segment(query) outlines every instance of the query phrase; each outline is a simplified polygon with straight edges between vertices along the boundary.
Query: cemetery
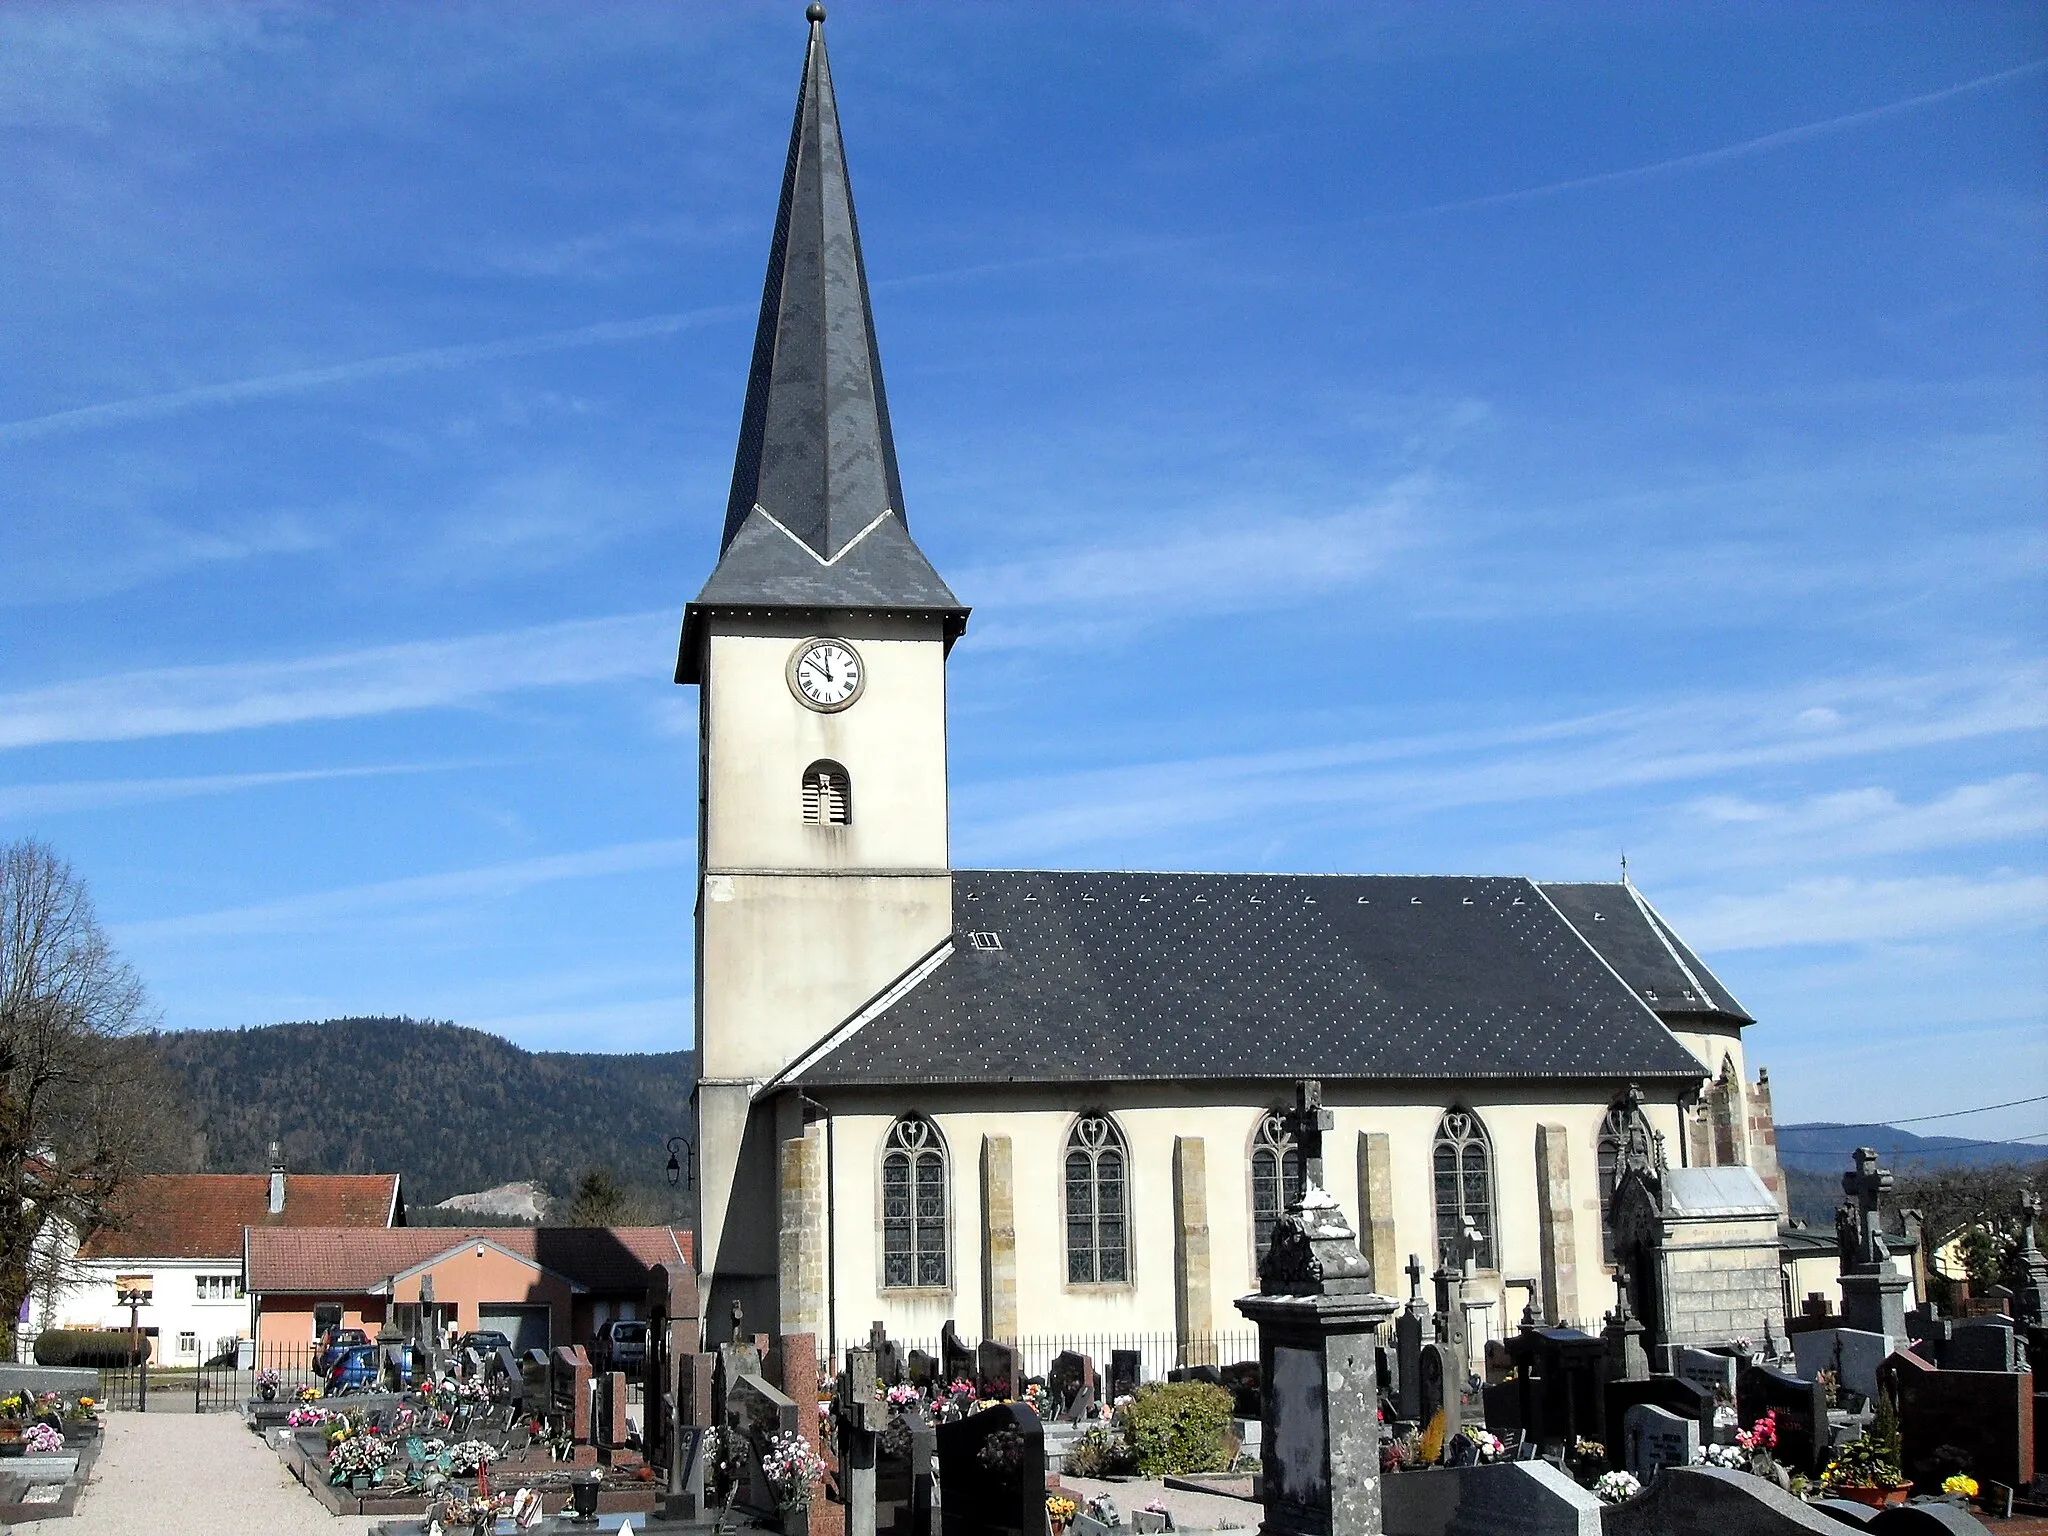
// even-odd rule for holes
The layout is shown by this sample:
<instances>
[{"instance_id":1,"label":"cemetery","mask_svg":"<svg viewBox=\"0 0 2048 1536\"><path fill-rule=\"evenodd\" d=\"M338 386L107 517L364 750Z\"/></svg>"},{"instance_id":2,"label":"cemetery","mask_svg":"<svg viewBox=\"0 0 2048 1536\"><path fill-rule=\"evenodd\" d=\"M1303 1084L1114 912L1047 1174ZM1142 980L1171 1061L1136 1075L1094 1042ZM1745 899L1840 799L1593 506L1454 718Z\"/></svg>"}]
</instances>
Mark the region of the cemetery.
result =
<instances>
[{"instance_id":1,"label":"cemetery","mask_svg":"<svg viewBox=\"0 0 2048 1536\"><path fill-rule=\"evenodd\" d=\"M1740 1199L1684 1206L1717 1230L1660 1221L1637 1233L1598 1332L1545 1316L1532 1289L1515 1334L1486 1348L1463 1302L1480 1235L1467 1232L1459 1265L1406 1265L1404 1299L1381 1292L1347 1215L1323 1185L1320 1085L1300 1082L1288 1121L1305 1166L1252 1293L1234 1303L1258 1334L1243 1358L1149 1371L1144 1350L1035 1352L1001 1340L966 1341L949 1321L933 1348L905 1345L877 1322L861 1341L823 1359L816 1336L751 1334L738 1306L721 1341L702 1340L697 1277L686 1268L657 1271L645 1300L650 1349L644 1374L594 1373L581 1349L435 1359L425 1384L322 1399L250 1403L249 1416L311 1495L335 1512L381 1516L388 1536L470 1529L755 1529L854 1536L1092 1536L1115 1529L1408 1536L1546 1530L1625 1536L1651 1532L1995 1531L2040 1510L2032 1356L2046 1343L2041 1283L1962 1321L1903 1306L1877 1221L1889 1174L1866 1152L1843 1174L1841 1312L1771 1319L1761 1338L1712 1336L1731 1292L1749 1286ZM1712 1245L1721 1279L1647 1291L1636 1274L1687 1274L1678 1232ZM1617 1185L1658 1192L1654 1147L1616 1169ZM2023 1234L2023 1272L2048 1280L2030 1224ZM393 1360L413 1341L384 1339Z\"/></svg>"},{"instance_id":2,"label":"cemetery","mask_svg":"<svg viewBox=\"0 0 2048 1536\"><path fill-rule=\"evenodd\" d=\"M96 1371L0 1367L0 1527L71 1515L90 1476L100 1446L101 1424Z\"/></svg>"}]
</instances>

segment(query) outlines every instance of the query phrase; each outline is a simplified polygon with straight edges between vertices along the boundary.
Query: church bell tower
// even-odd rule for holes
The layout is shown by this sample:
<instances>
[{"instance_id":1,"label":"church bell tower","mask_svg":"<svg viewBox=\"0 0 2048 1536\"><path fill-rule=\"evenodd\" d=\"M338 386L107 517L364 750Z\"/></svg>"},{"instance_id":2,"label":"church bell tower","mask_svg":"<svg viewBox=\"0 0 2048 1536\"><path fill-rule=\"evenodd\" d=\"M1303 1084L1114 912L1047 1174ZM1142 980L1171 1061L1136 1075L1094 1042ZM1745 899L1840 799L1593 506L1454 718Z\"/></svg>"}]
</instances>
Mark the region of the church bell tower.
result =
<instances>
[{"instance_id":1,"label":"church bell tower","mask_svg":"<svg viewBox=\"0 0 2048 1536\"><path fill-rule=\"evenodd\" d=\"M695 926L700 1180L697 1238L707 1317L721 1320L737 1299L753 1331L778 1324L778 1147L804 1130L801 1097L765 1091L774 1076L947 938L952 924L947 821L945 658L969 615L909 536L823 32L824 6L812 4L808 45L776 221L718 563L685 616L676 680L699 687L699 868Z\"/></svg>"}]
</instances>

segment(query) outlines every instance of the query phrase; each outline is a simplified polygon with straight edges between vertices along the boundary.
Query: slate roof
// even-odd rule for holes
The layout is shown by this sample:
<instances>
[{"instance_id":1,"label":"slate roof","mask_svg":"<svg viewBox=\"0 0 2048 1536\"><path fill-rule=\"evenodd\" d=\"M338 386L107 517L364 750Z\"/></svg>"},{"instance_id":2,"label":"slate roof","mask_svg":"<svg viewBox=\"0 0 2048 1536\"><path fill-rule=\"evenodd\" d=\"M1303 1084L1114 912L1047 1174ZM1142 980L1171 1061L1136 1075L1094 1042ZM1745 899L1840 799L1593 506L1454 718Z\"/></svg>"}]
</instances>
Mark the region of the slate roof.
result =
<instances>
[{"instance_id":1,"label":"slate roof","mask_svg":"<svg viewBox=\"0 0 2048 1536\"><path fill-rule=\"evenodd\" d=\"M701 682L703 622L709 611L777 609L886 611L942 618L949 641L964 628L967 612L910 538L822 25L813 20L771 249L718 565L686 615L677 669L677 682Z\"/></svg>"},{"instance_id":2,"label":"slate roof","mask_svg":"<svg viewBox=\"0 0 2048 1536\"><path fill-rule=\"evenodd\" d=\"M399 1210L399 1175L287 1174L284 1209L275 1215L269 1212L269 1174L172 1174L141 1176L117 1199L116 1224L93 1234L80 1248L81 1258L215 1258L238 1261L243 1253L243 1228L385 1228Z\"/></svg>"},{"instance_id":3,"label":"slate roof","mask_svg":"<svg viewBox=\"0 0 2048 1536\"><path fill-rule=\"evenodd\" d=\"M1666 1214L1702 1219L1725 1216L1748 1216L1767 1213L1775 1219L1779 1214L1779 1204L1754 1170L1744 1165L1665 1169L1660 1176Z\"/></svg>"},{"instance_id":4,"label":"slate roof","mask_svg":"<svg viewBox=\"0 0 2048 1536\"><path fill-rule=\"evenodd\" d=\"M1755 1021L1634 887L1624 883L1542 883L1542 890L1582 935L1656 1012L1679 1028L1687 1027L1685 1016L1720 1015L1744 1025Z\"/></svg>"},{"instance_id":5,"label":"slate roof","mask_svg":"<svg viewBox=\"0 0 2048 1536\"><path fill-rule=\"evenodd\" d=\"M930 963L788 1069L781 1078L808 1086L1187 1079L1694 1078L1704 1071L1530 880L1493 877L955 871L954 937ZM973 934L993 934L1000 948L977 948Z\"/></svg>"},{"instance_id":6,"label":"slate roof","mask_svg":"<svg viewBox=\"0 0 2048 1536\"><path fill-rule=\"evenodd\" d=\"M394 1276L479 1241L487 1241L593 1292L624 1293L642 1290L653 1265L689 1263L692 1235L666 1226L601 1228L466 1227L411 1227L369 1232L344 1228L249 1231L244 1285L249 1292L342 1295L368 1294Z\"/></svg>"}]
</instances>

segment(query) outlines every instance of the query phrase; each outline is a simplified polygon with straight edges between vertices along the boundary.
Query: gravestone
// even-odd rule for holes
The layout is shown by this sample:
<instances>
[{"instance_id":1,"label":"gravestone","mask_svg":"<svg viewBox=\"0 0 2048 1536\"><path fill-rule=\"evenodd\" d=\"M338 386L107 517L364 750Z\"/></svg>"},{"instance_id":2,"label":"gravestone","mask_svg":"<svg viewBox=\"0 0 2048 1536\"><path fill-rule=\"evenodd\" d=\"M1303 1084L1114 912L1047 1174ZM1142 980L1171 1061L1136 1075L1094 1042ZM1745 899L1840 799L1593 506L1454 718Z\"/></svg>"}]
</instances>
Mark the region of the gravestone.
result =
<instances>
[{"instance_id":1,"label":"gravestone","mask_svg":"<svg viewBox=\"0 0 2048 1536\"><path fill-rule=\"evenodd\" d=\"M873 1349L849 1349L845 1369L838 1378L833 1401L841 1489L846 1511L846 1536L877 1536L877 1444L887 1411L877 1394L878 1383Z\"/></svg>"},{"instance_id":2,"label":"gravestone","mask_svg":"<svg viewBox=\"0 0 2048 1536\"><path fill-rule=\"evenodd\" d=\"M1842 1176L1842 1186L1848 1198L1837 1212L1837 1235L1844 1323L1850 1328L1900 1339L1906 1338L1904 1295L1908 1280L1893 1268L1881 1228L1881 1200L1893 1188L1893 1175L1880 1167L1876 1150L1861 1146L1853 1153L1853 1168Z\"/></svg>"},{"instance_id":3,"label":"gravestone","mask_svg":"<svg viewBox=\"0 0 2048 1536\"><path fill-rule=\"evenodd\" d=\"M910 1384L922 1391L929 1391L938 1381L938 1361L935 1357L924 1351L914 1348L907 1352L906 1369Z\"/></svg>"},{"instance_id":4,"label":"gravestone","mask_svg":"<svg viewBox=\"0 0 2048 1536\"><path fill-rule=\"evenodd\" d=\"M868 1347L874 1355L877 1381L885 1388L903 1385L905 1373L904 1353L899 1343L888 1338L884 1323L880 1320L872 1321Z\"/></svg>"},{"instance_id":5,"label":"gravestone","mask_svg":"<svg viewBox=\"0 0 2048 1536\"><path fill-rule=\"evenodd\" d=\"M1046 1526L1043 1427L1028 1405L1006 1402L950 1424L941 1424L936 1433L943 1536L1044 1536Z\"/></svg>"},{"instance_id":6,"label":"gravestone","mask_svg":"<svg viewBox=\"0 0 2048 1536\"><path fill-rule=\"evenodd\" d=\"M1463 1405L1455 1357L1450 1347L1432 1340L1421 1345L1419 1357L1417 1400L1418 1405L1417 1422L1425 1428L1434 1422L1440 1411L1444 1417L1444 1432L1447 1439L1460 1433L1463 1425Z\"/></svg>"},{"instance_id":7,"label":"gravestone","mask_svg":"<svg viewBox=\"0 0 2048 1536\"><path fill-rule=\"evenodd\" d=\"M1926 1504L1896 1506L1879 1512L1866 1528L1880 1536L1988 1536L1987 1527L1968 1511L1943 1502L1931 1502Z\"/></svg>"},{"instance_id":8,"label":"gravestone","mask_svg":"<svg viewBox=\"0 0 2048 1536\"><path fill-rule=\"evenodd\" d=\"M1645 1344L1645 1327L1633 1310L1630 1273L1626 1265L1616 1265L1614 1278L1617 1290L1616 1307L1607 1316L1602 1335L1607 1347L1607 1374L1609 1380L1643 1380L1651 1375Z\"/></svg>"},{"instance_id":9,"label":"gravestone","mask_svg":"<svg viewBox=\"0 0 2048 1536\"><path fill-rule=\"evenodd\" d=\"M1538 1444L1570 1446L1577 1438L1598 1438L1602 1421L1600 1397L1606 1343L1577 1329L1527 1327L1504 1342L1503 1351L1514 1369L1512 1422Z\"/></svg>"},{"instance_id":10,"label":"gravestone","mask_svg":"<svg viewBox=\"0 0 2048 1536\"><path fill-rule=\"evenodd\" d=\"M1609 1381L1602 1395L1603 1442L1608 1446L1610 1467L1622 1469L1616 1439L1628 1408L1640 1403L1651 1404L1699 1424L1703 1444L1712 1438L1716 1403L1713 1395L1694 1383L1670 1376L1655 1376L1635 1381Z\"/></svg>"},{"instance_id":11,"label":"gravestone","mask_svg":"<svg viewBox=\"0 0 2048 1536\"><path fill-rule=\"evenodd\" d=\"M1603 1536L1847 1536L1848 1527L1775 1487L1773 1483L1748 1473L1708 1467L1669 1468L1637 1497L1603 1512Z\"/></svg>"},{"instance_id":12,"label":"gravestone","mask_svg":"<svg viewBox=\"0 0 2048 1536\"><path fill-rule=\"evenodd\" d=\"M1088 1417L1096 1402L1097 1387L1094 1363L1089 1356L1073 1351L1064 1351L1055 1357L1048 1368L1046 1380L1047 1389L1056 1419L1067 1422L1080 1422Z\"/></svg>"},{"instance_id":13,"label":"gravestone","mask_svg":"<svg viewBox=\"0 0 2048 1536\"><path fill-rule=\"evenodd\" d=\"M1777 1459L1788 1467L1810 1477L1819 1475L1827 1460L1831 1439L1825 1388L1818 1381L1803 1378L1760 1365L1750 1365L1738 1374L1737 1405L1740 1422L1745 1430L1770 1411L1777 1412Z\"/></svg>"},{"instance_id":14,"label":"gravestone","mask_svg":"<svg viewBox=\"0 0 2048 1536\"><path fill-rule=\"evenodd\" d=\"M2015 1297L2015 1314L2022 1323L2034 1329L2048 1328L2048 1257L2039 1246L2038 1227L2042 1204L2041 1196L2035 1191L2021 1190L2017 1205L2019 1230L2013 1262L2019 1274L2019 1284Z\"/></svg>"},{"instance_id":15,"label":"gravestone","mask_svg":"<svg viewBox=\"0 0 2048 1536\"><path fill-rule=\"evenodd\" d=\"M940 1364L945 1385L949 1387L956 1381L974 1382L976 1377L976 1354L958 1339L954 1321L948 1318L942 1327Z\"/></svg>"},{"instance_id":16,"label":"gravestone","mask_svg":"<svg viewBox=\"0 0 2048 1536\"><path fill-rule=\"evenodd\" d=\"M1690 1466L1701 1445L1700 1427L1696 1420L1675 1414L1651 1404L1639 1403L1628 1408L1623 1415L1621 1434L1623 1468L1647 1484L1663 1468Z\"/></svg>"},{"instance_id":17,"label":"gravestone","mask_svg":"<svg viewBox=\"0 0 2048 1536\"><path fill-rule=\"evenodd\" d=\"M1263 1394L1259 1364L1255 1361L1233 1363L1220 1369L1220 1385L1232 1393L1233 1404L1233 1417L1255 1421L1263 1417Z\"/></svg>"},{"instance_id":18,"label":"gravestone","mask_svg":"<svg viewBox=\"0 0 2048 1536\"><path fill-rule=\"evenodd\" d=\"M1141 1379L1141 1352L1133 1349L1111 1349L1108 1392L1112 1404L1118 1399L1135 1395Z\"/></svg>"},{"instance_id":19,"label":"gravestone","mask_svg":"<svg viewBox=\"0 0 2048 1536\"><path fill-rule=\"evenodd\" d=\"M589 1444L592 1440L592 1371L586 1352L579 1346L556 1348L552 1354L551 1410L560 1417L578 1445Z\"/></svg>"},{"instance_id":20,"label":"gravestone","mask_svg":"<svg viewBox=\"0 0 2048 1536\"><path fill-rule=\"evenodd\" d=\"M777 1509L774 1491L761 1468L761 1455L776 1434L802 1431L800 1406L756 1373L740 1374L727 1391L725 1407L726 1429L734 1445L740 1449L746 1463L738 1478L742 1501L758 1514L773 1515ZM808 1416L815 1422L815 1409Z\"/></svg>"},{"instance_id":21,"label":"gravestone","mask_svg":"<svg viewBox=\"0 0 2048 1536\"><path fill-rule=\"evenodd\" d=\"M1018 1351L1011 1345L999 1341L983 1340L976 1351L976 1368L974 1377L980 1397L986 1400L1010 1400L1017 1397L1019 1388Z\"/></svg>"},{"instance_id":22,"label":"gravestone","mask_svg":"<svg viewBox=\"0 0 2048 1536\"><path fill-rule=\"evenodd\" d=\"M1382 1479L1383 1525L1386 1536L1601 1536L1601 1502L1552 1465L1539 1460L1407 1472Z\"/></svg>"},{"instance_id":23,"label":"gravestone","mask_svg":"<svg viewBox=\"0 0 2048 1536\"><path fill-rule=\"evenodd\" d=\"M1868 1400L1876 1397L1879 1369L1898 1341L1882 1335L1849 1328L1828 1328L1794 1335L1792 1342L1799 1375L1811 1379L1823 1370L1835 1371L1839 1387Z\"/></svg>"},{"instance_id":24,"label":"gravestone","mask_svg":"<svg viewBox=\"0 0 2048 1536\"><path fill-rule=\"evenodd\" d=\"M1664 1373L1689 1381L1732 1402L1734 1398L1738 1363L1732 1355L1685 1346L1666 1346L1662 1351Z\"/></svg>"},{"instance_id":25,"label":"gravestone","mask_svg":"<svg viewBox=\"0 0 2048 1536\"><path fill-rule=\"evenodd\" d=\"M1972 1320L1955 1328L1941 1363L1946 1370L2008 1372L2018 1369L2022 1350L2012 1320L2000 1317Z\"/></svg>"},{"instance_id":26,"label":"gravestone","mask_svg":"<svg viewBox=\"0 0 2048 1536\"><path fill-rule=\"evenodd\" d=\"M613 1371L604 1373L600 1379L597 1400L600 1407L597 1443L609 1450L624 1449L629 1437L627 1377L624 1373Z\"/></svg>"},{"instance_id":27,"label":"gravestone","mask_svg":"<svg viewBox=\"0 0 2048 1536\"><path fill-rule=\"evenodd\" d=\"M1396 1406L1400 1419L1411 1422L1424 1422L1421 1401L1421 1349L1430 1332L1428 1305L1421 1295L1422 1267L1418 1256L1411 1253L1406 1270L1411 1293L1395 1323L1395 1342L1398 1365L1396 1373Z\"/></svg>"},{"instance_id":28,"label":"gravestone","mask_svg":"<svg viewBox=\"0 0 2048 1536\"><path fill-rule=\"evenodd\" d=\"M1223 1384L1221 1369L1212 1363L1171 1368L1166 1376L1169 1383L1192 1381L1219 1386Z\"/></svg>"},{"instance_id":29,"label":"gravestone","mask_svg":"<svg viewBox=\"0 0 2048 1536\"><path fill-rule=\"evenodd\" d=\"M2036 1474L2034 1374L2028 1373L1903 1370L1894 1375L1900 1425L1902 1470L1924 1491L1934 1491L1948 1474L1966 1469L1975 1476L2024 1489Z\"/></svg>"},{"instance_id":30,"label":"gravestone","mask_svg":"<svg viewBox=\"0 0 2048 1536\"><path fill-rule=\"evenodd\" d=\"M1279 1218L1259 1269L1260 1291L1236 1300L1236 1308L1258 1325L1265 1411L1260 1434L1265 1532L1315 1532L1322 1536L1361 1536L1381 1530L1380 1432L1374 1351L1377 1333L1399 1308L1396 1300L1373 1292L1371 1269L1337 1200L1324 1189L1322 1142L1335 1117L1322 1103L1320 1082L1305 1080L1296 1084L1296 1106L1284 1118L1303 1162L1301 1192Z\"/></svg>"}]
</instances>

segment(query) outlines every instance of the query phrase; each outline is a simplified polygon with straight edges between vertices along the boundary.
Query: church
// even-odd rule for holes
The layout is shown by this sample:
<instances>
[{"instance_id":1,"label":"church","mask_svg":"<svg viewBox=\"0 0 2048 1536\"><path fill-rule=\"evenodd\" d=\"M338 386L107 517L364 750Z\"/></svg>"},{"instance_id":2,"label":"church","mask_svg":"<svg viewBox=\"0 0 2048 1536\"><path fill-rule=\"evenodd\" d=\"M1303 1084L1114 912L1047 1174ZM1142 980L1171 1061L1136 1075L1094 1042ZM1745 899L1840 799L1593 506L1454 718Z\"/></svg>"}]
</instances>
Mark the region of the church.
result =
<instances>
[{"instance_id":1,"label":"church","mask_svg":"<svg viewBox=\"0 0 2048 1536\"><path fill-rule=\"evenodd\" d=\"M1744 1186L1783 1206L1767 1077L1744 1062L1749 1014L1631 883L1549 884L1527 878L955 869L948 833L947 656L966 636L970 611L912 541L901 486L822 26L814 6L717 563L684 617L676 681L698 689L700 858L695 919L700 1262L709 1336L723 1338L736 1304L749 1332L811 1333L831 1351L882 1321L896 1338L932 1340L951 1319L967 1339L1165 1340L1159 1367L1206 1359L1202 1341L1232 1329L1277 1217L1299 1188L1301 1160L1280 1114L1299 1079L1319 1079L1335 1126L1323 1137L1329 1187L1355 1221L1379 1291L1406 1296L1408 1266L1467 1265L1489 1335L1513 1329L1523 1315L1594 1324L1614 1302L1611 1199L1625 1146L1654 1146L1660 1166L1742 1168Z\"/></svg>"}]
</instances>

